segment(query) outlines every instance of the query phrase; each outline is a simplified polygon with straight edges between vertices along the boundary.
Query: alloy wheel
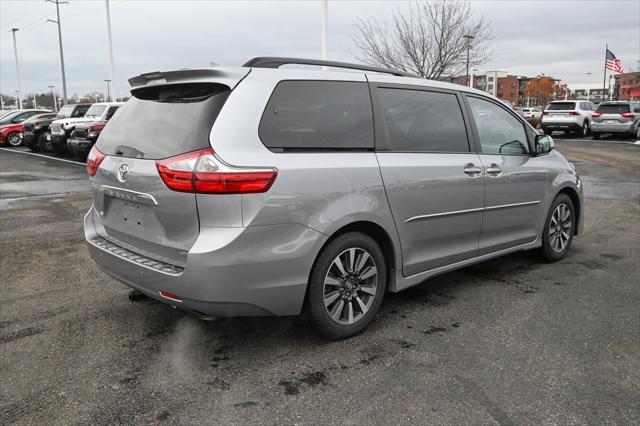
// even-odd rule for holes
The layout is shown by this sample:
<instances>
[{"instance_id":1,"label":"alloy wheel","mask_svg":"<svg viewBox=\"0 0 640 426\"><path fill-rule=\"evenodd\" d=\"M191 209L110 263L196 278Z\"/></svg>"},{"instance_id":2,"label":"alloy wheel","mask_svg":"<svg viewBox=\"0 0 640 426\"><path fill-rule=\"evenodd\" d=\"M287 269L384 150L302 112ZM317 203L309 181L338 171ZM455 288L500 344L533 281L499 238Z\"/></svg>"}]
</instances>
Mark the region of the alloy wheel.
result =
<instances>
[{"instance_id":1,"label":"alloy wheel","mask_svg":"<svg viewBox=\"0 0 640 426\"><path fill-rule=\"evenodd\" d=\"M560 253L565 249L570 239L570 234L572 231L572 221L570 208L566 204L562 203L555 208L549 224L549 239L551 247L555 252Z\"/></svg>"},{"instance_id":2,"label":"alloy wheel","mask_svg":"<svg viewBox=\"0 0 640 426\"><path fill-rule=\"evenodd\" d=\"M8 144L15 147L15 146L19 146L21 144L21 140L18 134L19 133L12 133L8 136L7 140Z\"/></svg>"},{"instance_id":3,"label":"alloy wheel","mask_svg":"<svg viewBox=\"0 0 640 426\"><path fill-rule=\"evenodd\" d=\"M333 321L342 325L351 325L360 320L372 307L377 290L378 282L378 272L376 264L372 256L366 250L356 247L352 247L339 254L332 262L325 276L323 288L323 295L325 310Z\"/></svg>"},{"instance_id":4,"label":"alloy wheel","mask_svg":"<svg viewBox=\"0 0 640 426\"><path fill-rule=\"evenodd\" d=\"M589 126L587 122L586 121L583 125L583 130L582 132L583 136L588 136L589 132Z\"/></svg>"}]
</instances>

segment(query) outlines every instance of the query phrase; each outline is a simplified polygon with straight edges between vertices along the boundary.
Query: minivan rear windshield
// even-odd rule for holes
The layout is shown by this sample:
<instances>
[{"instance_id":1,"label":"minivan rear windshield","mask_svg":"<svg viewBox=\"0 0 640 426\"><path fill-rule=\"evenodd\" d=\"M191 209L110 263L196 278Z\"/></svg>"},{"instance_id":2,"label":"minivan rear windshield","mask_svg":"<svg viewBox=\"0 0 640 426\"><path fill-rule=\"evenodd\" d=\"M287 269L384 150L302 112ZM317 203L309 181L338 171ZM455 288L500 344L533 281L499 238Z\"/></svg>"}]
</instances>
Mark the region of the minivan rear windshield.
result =
<instances>
[{"instance_id":1,"label":"minivan rear windshield","mask_svg":"<svg viewBox=\"0 0 640 426\"><path fill-rule=\"evenodd\" d=\"M131 91L133 95L118 111L103 130L98 141L97 148L104 154L131 158L160 159L209 147L209 133L230 92L230 88L224 85L212 83L185 83L181 84L147 87Z\"/></svg>"},{"instance_id":2,"label":"minivan rear windshield","mask_svg":"<svg viewBox=\"0 0 640 426\"><path fill-rule=\"evenodd\" d=\"M548 111L559 110L574 110L576 106L574 102L556 102L554 103L550 103L548 107L547 108Z\"/></svg>"},{"instance_id":3,"label":"minivan rear windshield","mask_svg":"<svg viewBox=\"0 0 640 426\"><path fill-rule=\"evenodd\" d=\"M630 113L630 104L600 104L596 110L596 112L603 114L615 114Z\"/></svg>"}]
</instances>

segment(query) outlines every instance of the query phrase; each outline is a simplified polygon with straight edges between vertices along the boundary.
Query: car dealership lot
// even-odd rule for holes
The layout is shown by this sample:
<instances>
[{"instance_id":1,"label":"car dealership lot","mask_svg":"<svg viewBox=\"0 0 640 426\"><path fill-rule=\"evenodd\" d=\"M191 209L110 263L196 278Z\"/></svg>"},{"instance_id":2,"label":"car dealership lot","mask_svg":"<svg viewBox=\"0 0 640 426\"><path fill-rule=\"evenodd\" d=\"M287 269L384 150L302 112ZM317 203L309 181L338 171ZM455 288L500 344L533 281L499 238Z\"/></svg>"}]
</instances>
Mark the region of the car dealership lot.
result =
<instances>
[{"instance_id":1,"label":"car dealership lot","mask_svg":"<svg viewBox=\"0 0 640 426\"><path fill-rule=\"evenodd\" d=\"M88 257L82 235L82 217L91 204L84 165L0 150L0 258L3 302L0 317L0 422L35 423L49 422L124 423L317 423L321 422L469 424L488 423L640 423L640 324L639 307L640 203L640 148L628 140L595 141L558 136L556 147L577 165L585 186L585 230L563 262L547 265L538 263L531 253L520 253L447 274L399 294L388 294L380 315L368 330L351 339L329 343L312 332L300 318L240 318L203 322L163 305L141 305L128 302L126 288L104 275Z\"/></svg>"}]
</instances>

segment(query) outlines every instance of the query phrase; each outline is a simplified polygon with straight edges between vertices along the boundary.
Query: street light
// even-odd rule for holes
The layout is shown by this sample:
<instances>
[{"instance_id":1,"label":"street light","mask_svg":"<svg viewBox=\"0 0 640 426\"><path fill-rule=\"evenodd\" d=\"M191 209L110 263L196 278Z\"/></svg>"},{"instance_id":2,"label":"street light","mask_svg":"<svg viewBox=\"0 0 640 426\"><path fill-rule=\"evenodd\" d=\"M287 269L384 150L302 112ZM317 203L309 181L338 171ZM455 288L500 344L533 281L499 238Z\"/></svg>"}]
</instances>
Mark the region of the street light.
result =
<instances>
[{"instance_id":1,"label":"street light","mask_svg":"<svg viewBox=\"0 0 640 426\"><path fill-rule=\"evenodd\" d=\"M590 101L590 83L587 83L587 101ZM592 72L586 72L585 75L590 76L592 75Z\"/></svg>"},{"instance_id":2,"label":"street light","mask_svg":"<svg viewBox=\"0 0 640 426\"><path fill-rule=\"evenodd\" d=\"M57 20L47 19L48 22L52 22L57 24L58 28L59 47L61 67L63 91L63 103L66 103L67 97L67 92L65 70L64 64L63 47L61 31L61 23L59 11L59 3L68 4L68 1L52 0L44 0L48 2L56 4Z\"/></svg>"},{"instance_id":3,"label":"street light","mask_svg":"<svg viewBox=\"0 0 640 426\"><path fill-rule=\"evenodd\" d=\"M114 73L115 73L114 69L113 50L112 43L111 24L110 9L109 0L105 0L106 13L107 25L108 45L109 51L109 63L110 77L110 81L112 81L113 93L109 92L108 93L109 98L112 102L117 97L116 92L116 86Z\"/></svg>"},{"instance_id":4,"label":"street light","mask_svg":"<svg viewBox=\"0 0 640 426\"><path fill-rule=\"evenodd\" d=\"M475 37L469 34L465 35L463 35L463 38L467 39L467 47L466 68L466 84L468 87L470 83L469 74L470 53L470 48L471 42Z\"/></svg>"},{"instance_id":5,"label":"street light","mask_svg":"<svg viewBox=\"0 0 640 426\"><path fill-rule=\"evenodd\" d=\"M17 93L18 108L22 110L21 90L20 71L18 58L16 38L16 32L20 29L16 28L13 28L9 31L12 32L14 49L15 60L16 66L17 78L17 82L18 86Z\"/></svg>"},{"instance_id":6,"label":"street light","mask_svg":"<svg viewBox=\"0 0 640 426\"><path fill-rule=\"evenodd\" d=\"M54 89L55 86L51 85L47 86L51 89L51 93L53 101L54 107L54 111L58 111L57 103L57 99L55 94Z\"/></svg>"},{"instance_id":7,"label":"street light","mask_svg":"<svg viewBox=\"0 0 640 426\"><path fill-rule=\"evenodd\" d=\"M113 101L113 99L111 95L110 89L110 85L111 81L110 79L106 79L104 80L107 84L107 94L106 98L109 102Z\"/></svg>"}]
</instances>

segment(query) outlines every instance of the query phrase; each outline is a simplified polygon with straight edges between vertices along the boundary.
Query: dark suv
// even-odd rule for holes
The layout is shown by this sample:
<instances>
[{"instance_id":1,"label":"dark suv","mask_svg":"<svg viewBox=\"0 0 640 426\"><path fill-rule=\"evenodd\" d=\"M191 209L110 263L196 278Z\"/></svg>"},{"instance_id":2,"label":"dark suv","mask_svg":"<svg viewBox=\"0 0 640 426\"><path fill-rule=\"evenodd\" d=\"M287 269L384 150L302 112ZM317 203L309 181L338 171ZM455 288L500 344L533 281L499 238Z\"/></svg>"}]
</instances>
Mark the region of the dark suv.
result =
<instances>
[{"instance_id":1,"label":"dark suv","mask_svg":"<svg viewBox=\"0 0 640 426\"><path fill-rule=\"evenodd\" d=\"M69 104L62 107L56 116L25 123L23 136L25 145L33 151L37 151L41 150L50 152L53 151L53 147L49 131L49 127L53 121L63 118L74 118L83 117L92 104Z\"/></svg>"}]
</instances>

